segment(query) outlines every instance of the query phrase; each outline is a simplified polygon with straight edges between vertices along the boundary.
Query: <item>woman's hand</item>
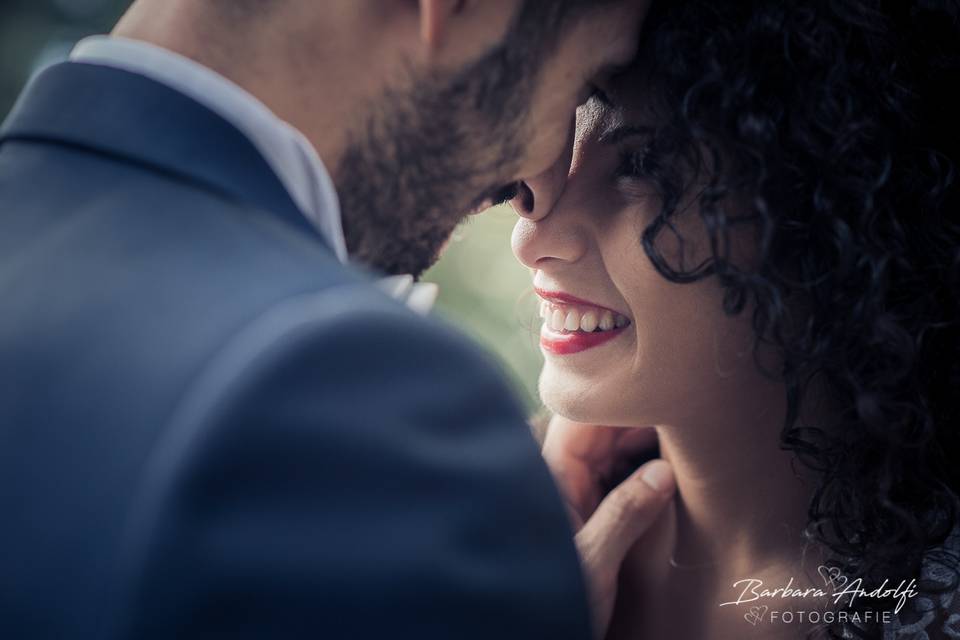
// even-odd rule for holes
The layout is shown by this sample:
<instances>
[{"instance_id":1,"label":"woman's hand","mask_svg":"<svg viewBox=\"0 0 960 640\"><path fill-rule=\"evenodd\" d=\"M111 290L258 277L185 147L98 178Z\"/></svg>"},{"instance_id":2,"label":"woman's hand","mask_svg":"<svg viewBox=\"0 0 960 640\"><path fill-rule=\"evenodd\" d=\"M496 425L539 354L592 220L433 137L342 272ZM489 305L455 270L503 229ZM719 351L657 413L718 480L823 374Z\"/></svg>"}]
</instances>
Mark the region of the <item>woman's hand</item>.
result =
<instances>
[{"instance_id":1,"label":"woman's hand","mask_svg":"<svg viewBox=\"0 0 960 640\"><path fill-rule=\"evenodd\" d=\"M588 584L596 638L603 638L609 625L616 596L618 573L627 551L651 525L673 495L676 484L668 462L656 458L637 468L638 460L650 456L655 449L657 437L653 428L631 428L584 425L556 416L550 421L543 447L543 454L566 499L576 534L575 539Z\"/></svg>"}]
</instances>

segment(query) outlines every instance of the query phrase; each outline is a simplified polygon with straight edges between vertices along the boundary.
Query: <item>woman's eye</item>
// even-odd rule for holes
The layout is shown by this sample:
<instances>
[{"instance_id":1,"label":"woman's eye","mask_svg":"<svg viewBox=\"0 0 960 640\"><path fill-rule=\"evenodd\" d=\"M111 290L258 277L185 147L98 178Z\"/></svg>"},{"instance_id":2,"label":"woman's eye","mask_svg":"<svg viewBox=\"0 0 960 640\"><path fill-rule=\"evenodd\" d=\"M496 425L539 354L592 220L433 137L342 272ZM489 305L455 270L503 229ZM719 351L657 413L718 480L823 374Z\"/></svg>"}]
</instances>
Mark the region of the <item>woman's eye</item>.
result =
<instances>
[{"instance_id":1,"label":"woman's eye","mask_svg":"<svg viewBox=\"0 0 960 640\"><path fill-rule=\"evenodd\" d=\"M616 172L617 178L640 179L648 178L651 174L654 168L650 153L645 150L639 150L627 151L625 150L620 152L620 157Z\"/></svg>"}]
</instances>

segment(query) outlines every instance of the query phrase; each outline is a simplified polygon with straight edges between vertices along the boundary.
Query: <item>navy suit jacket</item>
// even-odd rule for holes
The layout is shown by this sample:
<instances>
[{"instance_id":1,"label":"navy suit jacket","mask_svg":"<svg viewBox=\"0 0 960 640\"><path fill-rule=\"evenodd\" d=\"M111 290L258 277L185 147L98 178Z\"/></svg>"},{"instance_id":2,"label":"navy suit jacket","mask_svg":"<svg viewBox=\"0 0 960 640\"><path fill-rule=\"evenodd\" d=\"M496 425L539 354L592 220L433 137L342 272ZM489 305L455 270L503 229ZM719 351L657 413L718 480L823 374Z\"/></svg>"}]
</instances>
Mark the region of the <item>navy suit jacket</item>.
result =
<instances>
[{"instance_id":1,"label":"navy suit jacket","mask_svg":"<svg viewBox=\"0 0 960 640\"><path fill-rule=\"evenodd\" d=\"M590 634L584 587L564 509L514 400L493 365L443 323L416 316L380 292L367 276L339 264L249 141L218 115L163 85L122 70L67 62L44 71L30 84L0 131L0 639L57 638L391 638L471 640L586 639Z\"/></svg>"}]
</instances>

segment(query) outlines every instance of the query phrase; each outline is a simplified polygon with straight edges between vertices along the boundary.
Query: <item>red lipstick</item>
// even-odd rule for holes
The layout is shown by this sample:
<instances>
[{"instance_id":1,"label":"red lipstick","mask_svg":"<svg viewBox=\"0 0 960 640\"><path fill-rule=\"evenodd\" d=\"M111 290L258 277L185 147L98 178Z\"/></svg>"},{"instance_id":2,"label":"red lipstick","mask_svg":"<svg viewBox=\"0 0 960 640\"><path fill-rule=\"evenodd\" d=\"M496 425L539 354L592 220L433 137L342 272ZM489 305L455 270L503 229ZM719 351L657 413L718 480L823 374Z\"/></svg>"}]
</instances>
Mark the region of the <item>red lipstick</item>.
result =
<instances>
[{"instance_id":1,"label":"red lipstick","mask_svg":"<svg viewBox=\"0 0 960 640\"><path fill-rule=\"evenodd\" d=\"M588 333L584 332L558 333L551 331L545 326L541 333L540 344L544 350L557 355L565 355L577 353L605 343L620 335L627 327L605 331Z\"/></svg>"},{"instance_id":2,"label":"red lipstick","mask_svg":"<svg viewBox=\"0 0 960 640\"><path fill-rule=\"evenodd\" d=\"M539 289L535 292L546 301L542 305L541 314L544 318L540 343L544 351L558 355L574 354L604 344L621 334L630 324L626 317L614 310L563 292ZM573 315L573 326L579 323L580 326L573 329L563 328L557 320L557 315L551 323L551 313L566 316L568 323Z\"/></svg>"}]
</instances>

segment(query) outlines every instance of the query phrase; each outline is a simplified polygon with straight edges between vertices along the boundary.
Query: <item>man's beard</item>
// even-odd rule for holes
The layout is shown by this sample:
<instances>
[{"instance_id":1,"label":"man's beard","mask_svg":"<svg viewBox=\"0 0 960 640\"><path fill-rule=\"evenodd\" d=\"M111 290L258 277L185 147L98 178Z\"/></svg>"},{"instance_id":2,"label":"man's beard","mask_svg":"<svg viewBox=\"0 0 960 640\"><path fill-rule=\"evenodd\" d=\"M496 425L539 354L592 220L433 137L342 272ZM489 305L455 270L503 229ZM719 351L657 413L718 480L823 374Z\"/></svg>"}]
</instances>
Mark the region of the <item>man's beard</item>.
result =
<instances>
[{"instance_id":1,"label":"man's beard","mask_svg":"<svg viewBox=\"0 0 960 640\"><path fill-rule=\"evenodd\" d=\"M376 102L380 105L368 119L363 136L351 141L335 172L348 251L352 260L388 274L411 274L418 277L438 259L441 249L466 215L481 205L509 198L513 184L502 177L515 175L523 150L522 141L529 97L532 92L529 70L519 64L502 50L497 50L454 77L422 79L408 84L409 89L389 93Z\"/></svg>"}]
</instances>

